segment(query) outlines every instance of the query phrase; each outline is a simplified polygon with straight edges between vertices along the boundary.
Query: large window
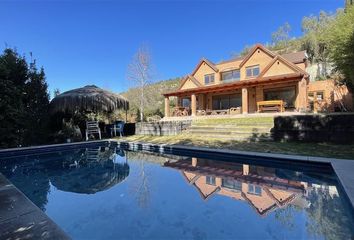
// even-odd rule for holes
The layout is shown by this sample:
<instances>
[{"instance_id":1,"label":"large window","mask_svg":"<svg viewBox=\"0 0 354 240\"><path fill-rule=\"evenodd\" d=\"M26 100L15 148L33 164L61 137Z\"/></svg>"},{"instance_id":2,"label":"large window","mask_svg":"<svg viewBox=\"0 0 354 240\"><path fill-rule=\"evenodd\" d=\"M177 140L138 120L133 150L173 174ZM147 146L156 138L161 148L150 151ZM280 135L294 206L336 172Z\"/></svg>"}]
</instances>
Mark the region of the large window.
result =
<instances>
[{"instance_id":1,"label":"large window","mask_svg":"<svg viewBox=\"0 0 354 240\"><path fill-rule=\"evenodd\" d=\"M290 87L286 88L282 88L274 89L264 90L264 96L265 100L283 100L285 103L285 107L288 108L293 108L295 107L296 93L295 87Z\"/></svg>"},{"instance_id":2,"label":"large window","mask_svg":"<svg viewBox=\"0 0 354 240\"><path fill-rule=\"evenodd\" d=\"M252 78L257 77L260 73L259 65L255 65L255 66L246 67L246 77L248 78Z\"/></svg>"},{"instance_id":3,"label":"large window","mask_svg":"<svg viewBox=\"0 0 354 240\"><path fill-rule=\"evenodd\" d=\"M233 94L229 95L223 95L213 96L212 101L213 105L212 108L213 110L217 110L228 109L232 107L241 107L242 103L242 98L241 94Z\"/></svg>"},{"instance_id":4,"label":"large window","mask_svg":"<svg viewBox=\"0 0 354 240\"><path fill-rule=\"evenodd\" d=\"M215 81L215 79L214 74L208 74L204 76L204 79L205 85L213 84Z\"/></svg>"},{"instance_id":5,"label":"large window","mask_svg":"<svg viewBox=\"0 0 354 240\"><path fill-rule=\"evenodd\" d=\"M243 190L242 189L242 183L236 180L232 179L222 179L222 187L223 187L234 190L239 191Z\"/></svg>"},{"instance_id":6,"label":"large window","mask_svg":"<svg viewBox=\"0 0 354 240\"><path fill-rule=\"evenodd\" d=\"M231 71L222 72L221 74L221 77L222 81L227 82L235 81L240 80L240 70L233 70Z\"/></svg>"}]
</instances>

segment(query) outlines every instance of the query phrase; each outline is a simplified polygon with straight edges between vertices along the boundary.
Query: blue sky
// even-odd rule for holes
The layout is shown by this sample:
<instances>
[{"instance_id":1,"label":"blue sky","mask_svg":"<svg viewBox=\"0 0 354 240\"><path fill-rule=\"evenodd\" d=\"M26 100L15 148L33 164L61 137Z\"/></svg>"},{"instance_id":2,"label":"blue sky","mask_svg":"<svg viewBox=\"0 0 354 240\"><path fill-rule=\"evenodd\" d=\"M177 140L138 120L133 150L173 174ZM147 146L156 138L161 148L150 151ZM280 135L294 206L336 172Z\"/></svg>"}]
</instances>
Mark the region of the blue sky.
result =
<instances>
[{"instance_id":1,"label":"blue sky","mask_svg":"<svg viewBox=\"0 0 354 240\"><path fill-rule=\"evenodd\" d=\"M246 45L270 42L271 34L282 24L289 22L292 28L291 36L301 35L301 17L317 13L321 10L333 12L344 4L344 0L298 0L208 1L136 1L52 1L0 1L0 50L7 46L16 47L19 53L28 55L31 51L39 64L45 68L50 91L57 88L63 91L89 84L94 84L120 93L131 86L126 79L127 66L140 45L144 43L149 46L155 68L154 80L161 80L185 75L191 72L200 59L204 56L214 62L229 59L232 53L239 52Z\"/></svg>"}]
</instances>

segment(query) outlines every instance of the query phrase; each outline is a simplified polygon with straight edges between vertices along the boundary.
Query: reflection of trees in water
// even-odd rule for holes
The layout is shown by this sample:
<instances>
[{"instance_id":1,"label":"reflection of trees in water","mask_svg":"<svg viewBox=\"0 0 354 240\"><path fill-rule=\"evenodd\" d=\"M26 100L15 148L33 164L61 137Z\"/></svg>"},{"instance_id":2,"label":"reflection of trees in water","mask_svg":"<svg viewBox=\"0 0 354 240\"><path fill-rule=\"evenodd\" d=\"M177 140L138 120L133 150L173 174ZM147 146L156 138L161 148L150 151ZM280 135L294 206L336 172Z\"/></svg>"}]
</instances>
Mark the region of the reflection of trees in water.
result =
<instances>
[{"instance_id":1,"label":"reflection of trees in water","mask_svg":"<svg viewBox=\"0 0 354 240\"><path fill-rule=\"evenodd\" d=\"M117 184L125 179L129 173L129 166L127 162L115 162L117 156L116 152L121 155L125 153L114 148L94 149L80 149L69 151L56 152L48 154L28 156L4 160L0 170L14 185L18 188L37 206L44 211L48 201L47 196L50 190L50 181L59 189L64 191L84 193L93 193L105 190ZM88 150L95 150L96 154L93 158L88 158Z\"/></svg>"},{"instance_id":2,"label":"reflection of trees in water","mask_svg":"<svg viewBox=\"0 0 354 240\"><path fill-rule=\"evenodd\" d=\"M289 204L284 208L277 209L275 212L275 219L281 223L283 227L288 228L286 229L293 230L295 227L295 221L294 217L296 213L301 211L301 208L297 206Z\"/></svg>"},{"instance_id":3,"label":"reflection of trees in water","mask_svg":"<svg viewBox=\"0 0 354 240\"><path fill-rule=\"evenodd\" d=\"M309 219L307 225L307 229L310 234L314 236L319 237L324 236L325 239L348 239L352 238L354 233L352 227L353 229L354 224L353 220L349 214L350 214L351 209L345 209L343 201L338 195L334 194L330 194L329 189L324 187L314 189L310 192L308 197L311 204L307 211Z\"/></svg>"},{"instance_id":4,"label":"reflection of trees in water","mask_svg":"<svg viewBox=\"0 0 354 240\"><path fill-rule=\"evenodd\" d=\"M150 177L144 156L149 154L144 154L133 152L127 152L127 158L128 156L130 162L135 160L138 166L138 176L131 184L131 190L137 202L140 207L144 208L148 207L150 199L151 190Z\"/></svg>"},{"instance_id":5,"label":"reflection of trees in water","mask_svg":"<svg viewBox=\"0 0 354 240\"><path fill-rule=\"evenodd\" d=\"M63 161L60 167L52 171L50 177L51 183L60 190L70 192L91 194L108 189L125 179L129 173L129 166L126 162L118 163L113 161L116 156L116 149L105 149L103 152L100 147L97 148L84 149L84 154L79 154L77 158L72 159L69 161Z\"/></svg>"},{"instance_id":6,"label":"reflection of trees in water","mask_svg":"<svg viewBox=\"0 0 354 240\"><path fill-rule=\"evenodd\" d=\"M48 178L45 171L41 171L44 169L19 168L16 168L13 174L7 178L18 188L37 206L43 211L47 210L45 207L48 201L47 198L47 194L49 193L50 189L49 179Z\"/></svg>"}]
</instances>

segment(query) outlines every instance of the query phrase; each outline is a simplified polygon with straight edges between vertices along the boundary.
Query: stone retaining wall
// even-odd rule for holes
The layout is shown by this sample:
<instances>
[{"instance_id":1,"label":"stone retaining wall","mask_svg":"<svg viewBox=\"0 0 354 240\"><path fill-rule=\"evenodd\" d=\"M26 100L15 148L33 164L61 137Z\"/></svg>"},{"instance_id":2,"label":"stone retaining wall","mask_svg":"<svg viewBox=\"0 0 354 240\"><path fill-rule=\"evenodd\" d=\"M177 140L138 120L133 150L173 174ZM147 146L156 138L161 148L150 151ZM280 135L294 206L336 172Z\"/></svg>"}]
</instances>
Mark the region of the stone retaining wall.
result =
<instances>
[{"instance_id":1,"label":"stone retaining wall","mask_svg":"<svg viewBox=\"0 0 354 240\"><path fill-rule=\"evenodd\" d=\"M272 129L272 133L274 140L279 141L286 140L316 142L350 143L354 143L354 114L329 114L327 115L308 115L286 116L277 116L274 120L274 128Z\"/></svg>"},{"instance_id":2,"label":"stone retaining wall","mask_svg":"<svg viewBox=\"0 0 354 240\"><path fill-rule=\"evenodd\" d=\"M159 136L176 135L186 129L191 125L191 121L163 121L165 122L160 121L162 122L149 123L145 122L141 123L136 123L135 130L135 134L140 135L150 135Z\"/></svg>"}]
</instances>

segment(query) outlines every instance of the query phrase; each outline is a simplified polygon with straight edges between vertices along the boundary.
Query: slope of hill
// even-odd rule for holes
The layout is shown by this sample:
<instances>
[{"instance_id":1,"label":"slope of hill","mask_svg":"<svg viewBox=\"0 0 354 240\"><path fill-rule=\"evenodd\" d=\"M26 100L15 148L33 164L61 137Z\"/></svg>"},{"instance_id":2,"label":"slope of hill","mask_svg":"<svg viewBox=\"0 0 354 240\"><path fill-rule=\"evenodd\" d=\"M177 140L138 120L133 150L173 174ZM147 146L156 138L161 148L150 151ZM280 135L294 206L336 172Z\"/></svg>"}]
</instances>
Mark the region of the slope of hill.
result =
<instances>
[{"instance_id":1,"label":"slope of hill","mask_svg":"<svg viewBox=\"0 0 354 240\"><path fill-rule=\"evenodd\" d=\"M145 96L145 108L144 115L147 116L156 115L154 114L163 115L161 114L164 110L164 98L162 93L172 91L177 89L180 83L181 78L175 78L173 79L165 80L153 83L147 87L144 94ZM126 92L120 93L129 100L130 104L130 113L134 114L138 111L140 98L140 93L139 88L129 88Z\"/></svg>"}]
</instances>

